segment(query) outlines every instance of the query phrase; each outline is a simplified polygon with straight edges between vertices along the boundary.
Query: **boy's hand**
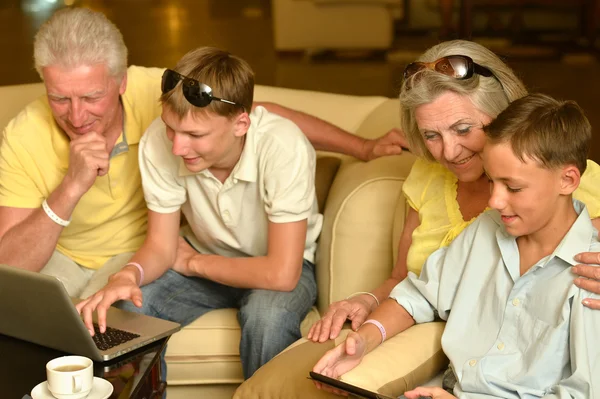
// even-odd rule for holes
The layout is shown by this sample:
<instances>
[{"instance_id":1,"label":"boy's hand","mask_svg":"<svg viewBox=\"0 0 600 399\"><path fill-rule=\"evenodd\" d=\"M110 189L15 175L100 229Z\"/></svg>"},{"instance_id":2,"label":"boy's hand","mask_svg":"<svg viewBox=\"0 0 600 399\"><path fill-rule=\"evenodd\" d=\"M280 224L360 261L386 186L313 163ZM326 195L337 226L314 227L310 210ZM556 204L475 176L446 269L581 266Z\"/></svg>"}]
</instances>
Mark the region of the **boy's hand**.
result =
<instances>
[{"instance_id":1,"label":"boy's hand","mask_svg":"<svg viewBox=\"0 0 600 399\"><path fill-rule=\"evenodd\" d=\"M181 235L178 239L178 246L177 250L176 259L172 269L181 274L187 276L198 276L197 272L192 266L190 261L194 256L199 255L197 251L187 243L187 242Z\"/></svg>"},{"instance_id":2,"label":"boy's hand","mask_svg":"<svg viewBox=\"0 0 600 399\"><path fill-rule=\"evenodd\" d=\"M362 161L369 161L384 156L401 154L404 148L408 149L408 143L402 132L395 128L384 135L376 139L368 140L364 143Z\"/></svg>"},{"instance_id":3,"label":"boy's hand","mask_svg":"<svg viewBox=\"0 0 600 399\"><path fill-rule=\"evenodd\" d=\"M413 390L405 392L404 395L407 399L418 399L422 397L428 397L434 399L456 399L456 397L439 387L418 387Z\"/></svg>"},{"instance_id":4,"label":"boy's hand","mask_svg":"<svg viewBox=\"0 0 600 399\"><path fill-rule=\"evenodd\" d=\"M576 261L584 263L576 265L572 269L572 271L581 277L574 280L575 285L593 293L600 294L600 266L593 266L600 264L600 252L587 252L578 254L575 258ZM590 308L600 310L600 300L588 298L583 301L584 305Z\"/></svg>"},{"instance_id":5,"label":"boy's hand","mask_svg":"<svg viewBox=\"0 0 600 399\"><path fill-rule=\"evenodd\" d=\"M366 352L366 342L357 332L351 332L347 337L345 341L333 349L329 350L317 363L311 371L336 379L347 372L354 368L359 364ZM315 381L314 382L317 388L338 394L347 395L338 390Z\"/></svg>"},{"instance_id":6,"label":"boy's hand","mask_svg":"<svg viewBox=\"0 0 600 399\"><path fill-rule=\"evenodd\" d=\"M109 307L115 302L119 300L129 300L133 302L135 306L142 307L142 294L140 289L137 284L137 275L126 266L124 269L116 273L110 277L106 286L93 295L77 304L76 309L83 317L84 323L91 336L95 335L92 320L92 314L96 310L99 328L101 333L106 332L106 314Z\"/></svg>"}]
</instances>

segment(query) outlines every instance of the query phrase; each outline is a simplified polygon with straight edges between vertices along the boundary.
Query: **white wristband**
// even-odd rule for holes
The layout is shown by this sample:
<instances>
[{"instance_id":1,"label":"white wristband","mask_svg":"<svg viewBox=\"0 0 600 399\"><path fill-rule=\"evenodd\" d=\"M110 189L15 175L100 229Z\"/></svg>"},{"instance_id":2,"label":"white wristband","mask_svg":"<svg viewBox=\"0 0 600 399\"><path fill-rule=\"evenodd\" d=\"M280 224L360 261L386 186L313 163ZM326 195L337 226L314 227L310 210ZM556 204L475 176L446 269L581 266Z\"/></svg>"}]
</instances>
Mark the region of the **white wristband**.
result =
<instances>
[{"instance_id":1,"label":"white wristband","mask_svg":"<svg viewBox=\"0 0 600 399\"><path fill-rule=\"evenodd\" d=\"M362 295L368 295L374 298L378 307L380 304L378 299L373 293L369 292L357 292L347 297L346 299L350 299L357 296Z\"/></svg>"},{"instance_id":2,"label":"white wristband","mask_svg":"<svg viewBox=\"0 0 600 399\"><path fill-rule=\"evenodd\" d=\"M56 223L64 227L66 227L70 224L71 220L65 220L56 215L49 206L46 199L43 200L42 207L43 209L49 218Z\"/></svg>"}]
</instances>

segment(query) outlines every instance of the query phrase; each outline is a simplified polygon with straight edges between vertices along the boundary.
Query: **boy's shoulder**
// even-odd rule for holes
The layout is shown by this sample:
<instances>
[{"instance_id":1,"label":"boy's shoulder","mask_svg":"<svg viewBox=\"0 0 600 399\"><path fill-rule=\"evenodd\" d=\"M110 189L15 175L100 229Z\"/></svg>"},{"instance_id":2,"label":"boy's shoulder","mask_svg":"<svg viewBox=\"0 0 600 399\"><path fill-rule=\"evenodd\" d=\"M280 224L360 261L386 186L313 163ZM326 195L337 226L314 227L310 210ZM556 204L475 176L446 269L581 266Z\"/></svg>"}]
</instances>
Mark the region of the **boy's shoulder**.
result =
<instances>
[{"instance_id":1,"label":"boy's shoulder","mask_svg":"<svg viewBox=\"0 0 600 399\"><path fill-rule=\"evenodd\" d=\"M140 147L143 147L145 149L153 149L164 143L169 141L166 136L166 126L160 117L156 117L152 122L145 131L140 141Z\"/></svg>"},{"instance_id":2,"label":"boy's shoulder","mask_svg":"<svg viewBox=\"0 0 600 399\"><path fill-rule=\"evenodd\" d=\"M250 115L251 126L248 133L251 135L256 147L258 153L268 149L294 154L302 150L314 151L312 146L304 134L295 123L277 114L267 111L263 106L257 106Z\"/></svg>"},{"instance_id":3,"label":"boy's shoulder","mask_svg":"<svg viewBox=\"0 0 600 399\"><path fill-rule=\"evenodd\" d=\"M467 226L457 236L449 245L449 247L460 248L461 247L470 252L469 248L476 246L479 248L490 248L496 245L496 235L498 230L501 229L501 234L506 235L498 212L493 210L489 210L482 213L478 216Z\"/></svg>"},{"instance_id":4,"label":"boy's shoulder","mask_svg":"<svg viewBox=\"0 0 600 399\"><path fill-rule=\"evenodd\" d=\"M488 209L475 218L465 230L468 230L480 232L484 230L495 233L498 228L503 226L500 215L497 211L492 209Z\"/></svg>"},{"instance_id":5,"label":"boy's shoulder","mask_svg":"<svg viewBox=\"0 0 600 399\"><path fill-rule=\"evenodd\" d=\"M171 150L172 144L168 139L166 135L166 127L161 117L157 117L149 126L144 133L140 141L139 148L139 152L140 162L150 161L156 166L167 168L178 167L177 157L172 156Z\"/></svg>"}]
</instances>

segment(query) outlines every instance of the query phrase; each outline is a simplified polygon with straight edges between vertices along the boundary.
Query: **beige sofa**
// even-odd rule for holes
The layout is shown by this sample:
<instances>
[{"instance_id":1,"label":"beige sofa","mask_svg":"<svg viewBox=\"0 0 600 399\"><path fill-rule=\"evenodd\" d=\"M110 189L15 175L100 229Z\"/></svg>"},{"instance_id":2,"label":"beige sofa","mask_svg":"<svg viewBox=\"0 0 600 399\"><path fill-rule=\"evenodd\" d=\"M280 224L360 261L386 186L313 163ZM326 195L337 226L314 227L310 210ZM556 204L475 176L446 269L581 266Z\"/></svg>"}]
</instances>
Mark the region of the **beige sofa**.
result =
<instances>
[{"instance_id":1,"label":"beige sofa","mask_svg":"<svg viewBox=\"0 0 600 399\"><path fill-rule=\"evenodd\" d=\"M400 156L388 157L364 163L349 157L331 155L341 159L341 164L327 161L331 154L320 154L317 176L319 197L324 206L324 224L317 255L318 304L302 323L303 335L330 303L356 292L373 289L389 275L395 261L397 242L403 226L407 206L400 191L415 157L407 153ZM168 365L168 395L170 399L197 397L225 398L231 396L243 379L238 350L240 333L234 308L209 312L175 335L170 340L166 357ZM441 323L431 323L386 342L379 356L375 353L364 361L364 367L348 374L344 379L386 393L400 393L406 388L428 379L440 369L445 361L440 346ZM362 137L373 138L380 136L399 123L397 100L380 97L361 97L257 86L255 100L275 102L318 116ZM300 342L296 346L265 366L238 391L237 397L275 398L294 396L273 385L280 364L290 372L290 361L298 368L300 388L287 384L288 388L302 397L316 397L320 395L305 378L323 348ZM44 92L41 84L0 87L0 125L4 126L25 104ZM392 375L378 372L377 364L384 364L386 369L397 371ZM415 352L415 340L426 340L426 347ZM385 350L393 350L409 356L386 356ZM263 391L274 388L274 394Z\"/></svg>"}]
</instances>

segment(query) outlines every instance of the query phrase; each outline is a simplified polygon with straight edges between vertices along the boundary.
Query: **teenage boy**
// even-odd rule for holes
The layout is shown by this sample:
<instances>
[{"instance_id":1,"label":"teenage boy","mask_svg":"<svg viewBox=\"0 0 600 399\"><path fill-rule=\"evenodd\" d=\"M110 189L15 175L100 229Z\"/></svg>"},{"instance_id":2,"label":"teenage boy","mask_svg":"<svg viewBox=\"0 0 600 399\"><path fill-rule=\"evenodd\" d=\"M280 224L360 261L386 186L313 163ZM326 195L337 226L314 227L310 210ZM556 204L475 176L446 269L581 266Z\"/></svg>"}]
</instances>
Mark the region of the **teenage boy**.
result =
<instances>
[{"instance_id":1,"label":"teenage boy","mask_svg":"<svg viewBox=\"0 0 600 399\"><path fill-rule=\"evenodd\" d=\"M162 81L162 116L149 127L140 143L140 167L145 198L149 209L148 234L141 248L121 271L112 276L105 288L78 305L91 332L91 312L97 308L100 331L104 330L106 309L117 300L131 300L135 306L125 305L128 309L186 324L213 309L237 307L242 331L240 350L244 375L248 378L263 364L300 337L300 323L317 298L313 264L317 238L321 229L322 217L318 212L314 184L316 156L314 150L301 131L289 121L258 107L249 115L253 100L254 74L245 61L215 48L200 48L187 53L173 70L165 70ZM189 248L179 236L180 213L185 215L193 234L185 239L193 244L197 252L177 251L178 247Z\"/></svg>"},{"instance_id":2,"label":"teenage boy","mask_svg":"<svg viewBox=\"0 0 600 399\"><path fill-rule=\"evenodd\" d=\"M543 95L530 95L514 102L485 129L487 140L482 156L491 186L490 210L479 217L448 247L434 252L427 260L419 278L413 274L395 287L390 296L357 331L350 333L345 342L327 353L314 367L314 371L336 378L356 366L363 356L391 336L405 330L414 324L432 321L437 317L447 320L441 343L457 379L453 395L439 388L421 387L405 393L406 398L430 397L437 398L600 398L600 345L596 337L600 328L600 313L582 305L584 298L597 296L572 285L576 253L599 250L600 244L584 204L572 199L586 165L591 128L581 109L574 102L559 102Z\"/></svg>"}]
</instances>

